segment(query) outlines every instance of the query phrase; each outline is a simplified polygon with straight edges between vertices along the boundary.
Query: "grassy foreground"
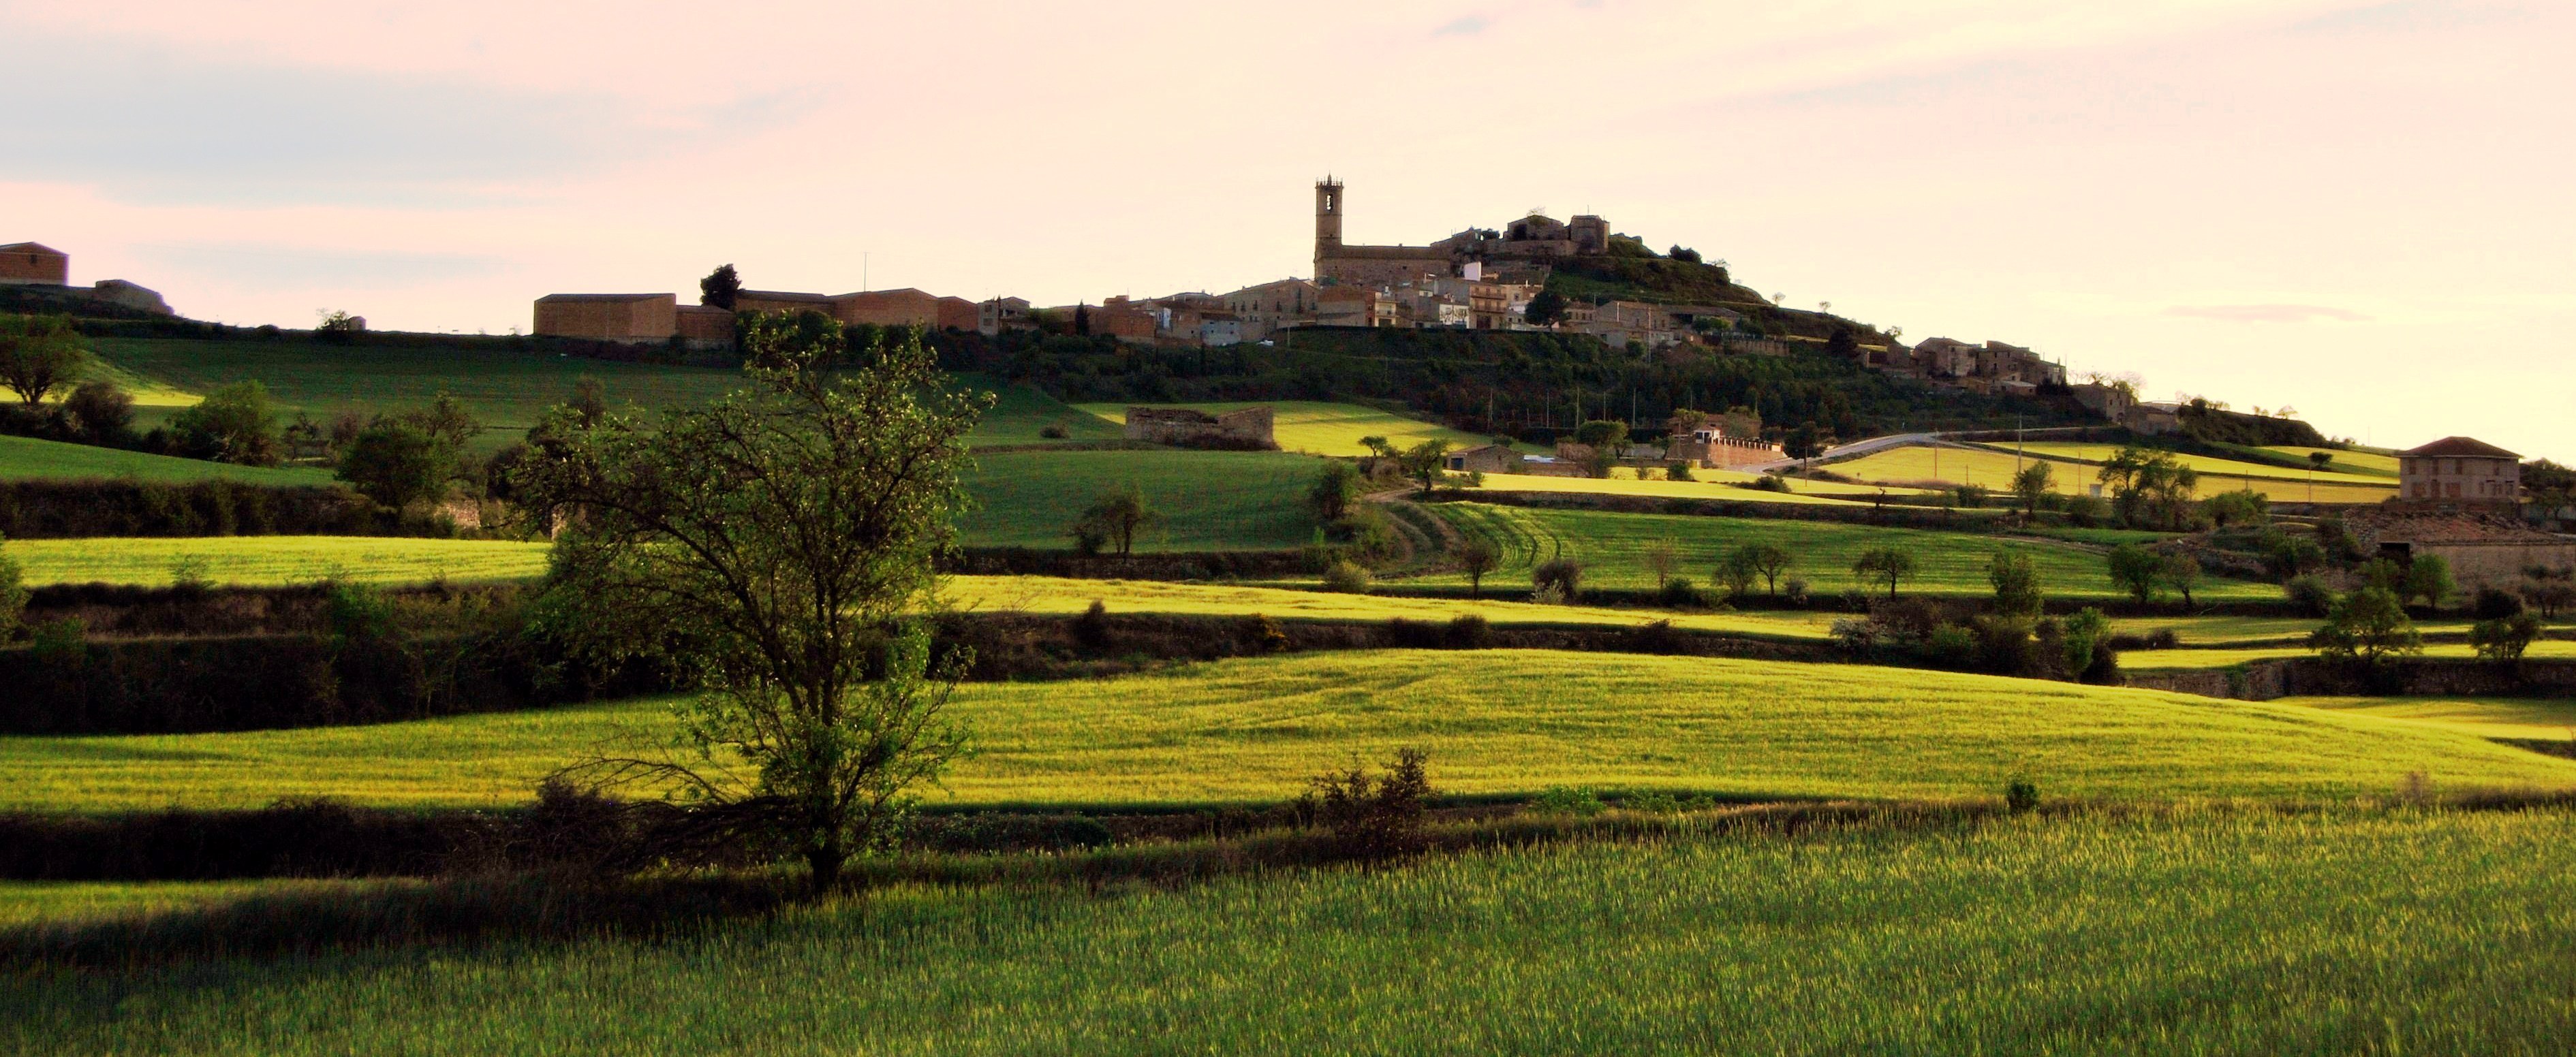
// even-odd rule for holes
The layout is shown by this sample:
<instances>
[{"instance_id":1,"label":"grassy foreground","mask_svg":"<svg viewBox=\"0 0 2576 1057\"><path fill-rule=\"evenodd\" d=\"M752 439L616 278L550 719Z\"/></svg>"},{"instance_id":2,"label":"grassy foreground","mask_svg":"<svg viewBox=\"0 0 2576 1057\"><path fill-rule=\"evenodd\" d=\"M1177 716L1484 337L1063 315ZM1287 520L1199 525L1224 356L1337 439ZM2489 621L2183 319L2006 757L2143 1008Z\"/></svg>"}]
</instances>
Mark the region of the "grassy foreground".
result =
<instances>
[{"instance_id":1,"label":"grassy foreground","mask_svg":"<svg viewBox=\"0 0 2576 1057\"><path fill-rule=\"evenodd\" d=\"M2205 812L2164 816L2027 818L1923 833L1854 828L1792 838L1696 839L1471 854L1382 871L1322 871L1097 896L1074 888L901 889L682 938L361 953L100 972L26 970L0 996L0 1047L27 1053L1207 1053L2243 1053L2560 1053L2576 1026L2576 852L2566 813Z\"/></svg>"},{"instance_id":2,"label":"grassy foreground","mask_svg":"<svg viewBox=\"0 0 2576 1057\"><path fill-rule=\"evenodd\" d=\"M2385 793L2418 770L2449 787L2576 789L2576 763L2502 746L2469 734L2313 708L1907 669L1543 651L1366 651L1224 661L1155 674L1083 682L967 685L955 713L974 727L980 754L955 769L938 801L973 804L1186 806L1287 800L1320 770L1410 745L1427 750L1443 788L1467 794L1531 794L1557 784L1692 790L1752 797L1941 798L1988 796L2018 773L2063 796L2164 799L2209 797L2328 798ZM647 701L370 726L187 735L0 738L0 807L83 811L260 805L285 795L325 795L385 805L480 805L522 801L544 773L590 755L644 748L670 731L666 708Z\"/></svg>"}]
</instances>

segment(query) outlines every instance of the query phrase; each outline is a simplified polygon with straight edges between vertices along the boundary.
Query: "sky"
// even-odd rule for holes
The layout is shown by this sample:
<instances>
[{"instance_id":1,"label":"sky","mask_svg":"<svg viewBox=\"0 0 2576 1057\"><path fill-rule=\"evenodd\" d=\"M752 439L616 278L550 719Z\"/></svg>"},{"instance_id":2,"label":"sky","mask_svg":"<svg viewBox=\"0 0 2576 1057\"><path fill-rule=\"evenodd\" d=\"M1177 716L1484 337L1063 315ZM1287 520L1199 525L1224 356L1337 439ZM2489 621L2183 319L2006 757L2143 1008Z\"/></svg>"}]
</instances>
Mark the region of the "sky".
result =
<instances>
[{"instance_id":1,"label":"sky","mask_svg":"<svg viewBox=\"0 0 2576 1057\"><path fill-rule=\"evenodd\" d=\"M1519 0L1257 5L1190 3L562 3L144 0L101 6L0 0L14 95L0 122L0 242L36 240L71 253L74 283L129 278L196 318L309 327L323 310L351 310L381 329L508 333L550 292L680 292L728 261L753 288L837 292L910 286L978 299L1007 293L1045 304L1236 287L1310 271L1313 180L1346 181L1349 242L1418 244L1529 212L1596 213L1654 246L1690 245L1766 294L1924 337L2026 344L2082 373L2137 374L2150 399L2199 394L2243 409L2291 407L2329 434L2398 447L2466 433L2530 454L2576 461L2576 208L2567 177L2576 156L2576 3L2187 0L2122 5L2031 0Z\"/></svg>"}]
</instances>

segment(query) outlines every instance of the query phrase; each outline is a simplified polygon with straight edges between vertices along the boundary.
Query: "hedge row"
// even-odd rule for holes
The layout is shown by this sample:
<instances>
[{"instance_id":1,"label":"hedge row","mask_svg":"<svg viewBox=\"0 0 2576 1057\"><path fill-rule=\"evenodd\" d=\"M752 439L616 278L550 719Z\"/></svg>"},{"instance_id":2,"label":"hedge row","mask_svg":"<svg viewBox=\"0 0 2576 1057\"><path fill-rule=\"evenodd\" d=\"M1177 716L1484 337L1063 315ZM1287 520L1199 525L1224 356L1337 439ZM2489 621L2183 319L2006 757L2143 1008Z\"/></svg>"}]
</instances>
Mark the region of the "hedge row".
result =
<instances>
[{"instance_id":1,"label":"hedge row","mask_svg":"<svg viewBox=\"0 0 2576 1057\"><path fill-rule=\"evenodd\" d=\"M165 483L124 480L33 480L0 482L0 533L14 539L132 536L179 537L254 535L423 535L441 531L427 524L410 524L378 512L373 504L350 490L334 486L265 486L215 480L186 483Z\"/></svg>"}]
</instances>

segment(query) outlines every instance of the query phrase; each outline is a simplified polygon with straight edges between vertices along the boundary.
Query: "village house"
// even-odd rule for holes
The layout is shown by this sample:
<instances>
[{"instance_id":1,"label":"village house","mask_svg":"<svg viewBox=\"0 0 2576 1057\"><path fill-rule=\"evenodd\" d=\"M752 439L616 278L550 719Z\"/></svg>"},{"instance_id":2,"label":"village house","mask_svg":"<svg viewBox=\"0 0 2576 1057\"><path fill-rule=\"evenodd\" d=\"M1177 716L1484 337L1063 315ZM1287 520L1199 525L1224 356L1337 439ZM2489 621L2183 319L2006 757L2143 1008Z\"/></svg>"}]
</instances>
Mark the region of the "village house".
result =
<instances>
[{"instance_id":1,"label":"village house","mask_svg":"<svg viewBox=\"0 0 2576 1057\"><path fill-rule=\"evenodd\" d=\"M61 286L68 285L68 254L34 242L21 242L0 246L0 284L31 284Z\"/></svg>"},{"instance_id":2,"label":"village house","mask_svg":"<svg viewBox=\"0 0 2576 1057\"><path fill-rule=\"evenodd\" d=\"M2518 512L2521 504L2519 455L2471 438L2453 436L2400 453L2400 490L2393 502L2407 505L2456 509L2487 508L2501 512Z\"/></svg>"},{"instance_id":3,"label":"village house","mask_svg":"<svg viewBox=\"0 0 2576 1057\"><path fill-rule=\"evenodd\" d=\"M1024 299L1013 297L997 297L978 304L977 331L987 336L995 336L1007 329L1022 329L1033 325L1030 319L1031 305Z\"/></svg>"},{"instance_id":4,"label":"village house","mask_svg":"<svg viewBox=\"0 0 2576 1057\"><path fill-rule=\"evenodd\" d=\"M1256 341L1268 338L1273 332L1313 321L1321 289L1307 280L1290 278L1243 288L1222 296L1224 307L1237 319L1243 340Z\"/></svg>"},{"instance_id":5,"label":"village house","mask_svg":"<svg viewBox=\"0 0 2576 1057\"><path fill-rule=\"evenodd\" d=\"M1449 452L1445 459L1446 468L1452 472L1475 472L1497 474L1521 472L1523 457L1518 451L1502 444L1486 444Z\"/></svg>"}]
</instances>

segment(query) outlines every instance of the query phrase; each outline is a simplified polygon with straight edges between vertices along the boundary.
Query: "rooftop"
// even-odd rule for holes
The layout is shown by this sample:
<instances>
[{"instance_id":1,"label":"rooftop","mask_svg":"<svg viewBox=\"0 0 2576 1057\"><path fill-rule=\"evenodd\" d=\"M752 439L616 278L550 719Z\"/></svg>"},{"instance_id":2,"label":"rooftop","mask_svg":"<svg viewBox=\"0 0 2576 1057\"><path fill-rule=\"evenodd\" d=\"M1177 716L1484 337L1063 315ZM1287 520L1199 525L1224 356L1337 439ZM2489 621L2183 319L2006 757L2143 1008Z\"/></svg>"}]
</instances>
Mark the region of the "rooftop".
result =
<instances>
[{"instance_id":1,"label":"rooftop","mask_svg":"<svg viewBox=\"0 0 2576 1057\"><path fill-rule=\"evenodd\" d=\"M2455 436L2441 439L2413 449L2399 453L2401 457L2466 457L2519 459L2517 454L2472 438Z\"/></svg>"}]
</instances>

